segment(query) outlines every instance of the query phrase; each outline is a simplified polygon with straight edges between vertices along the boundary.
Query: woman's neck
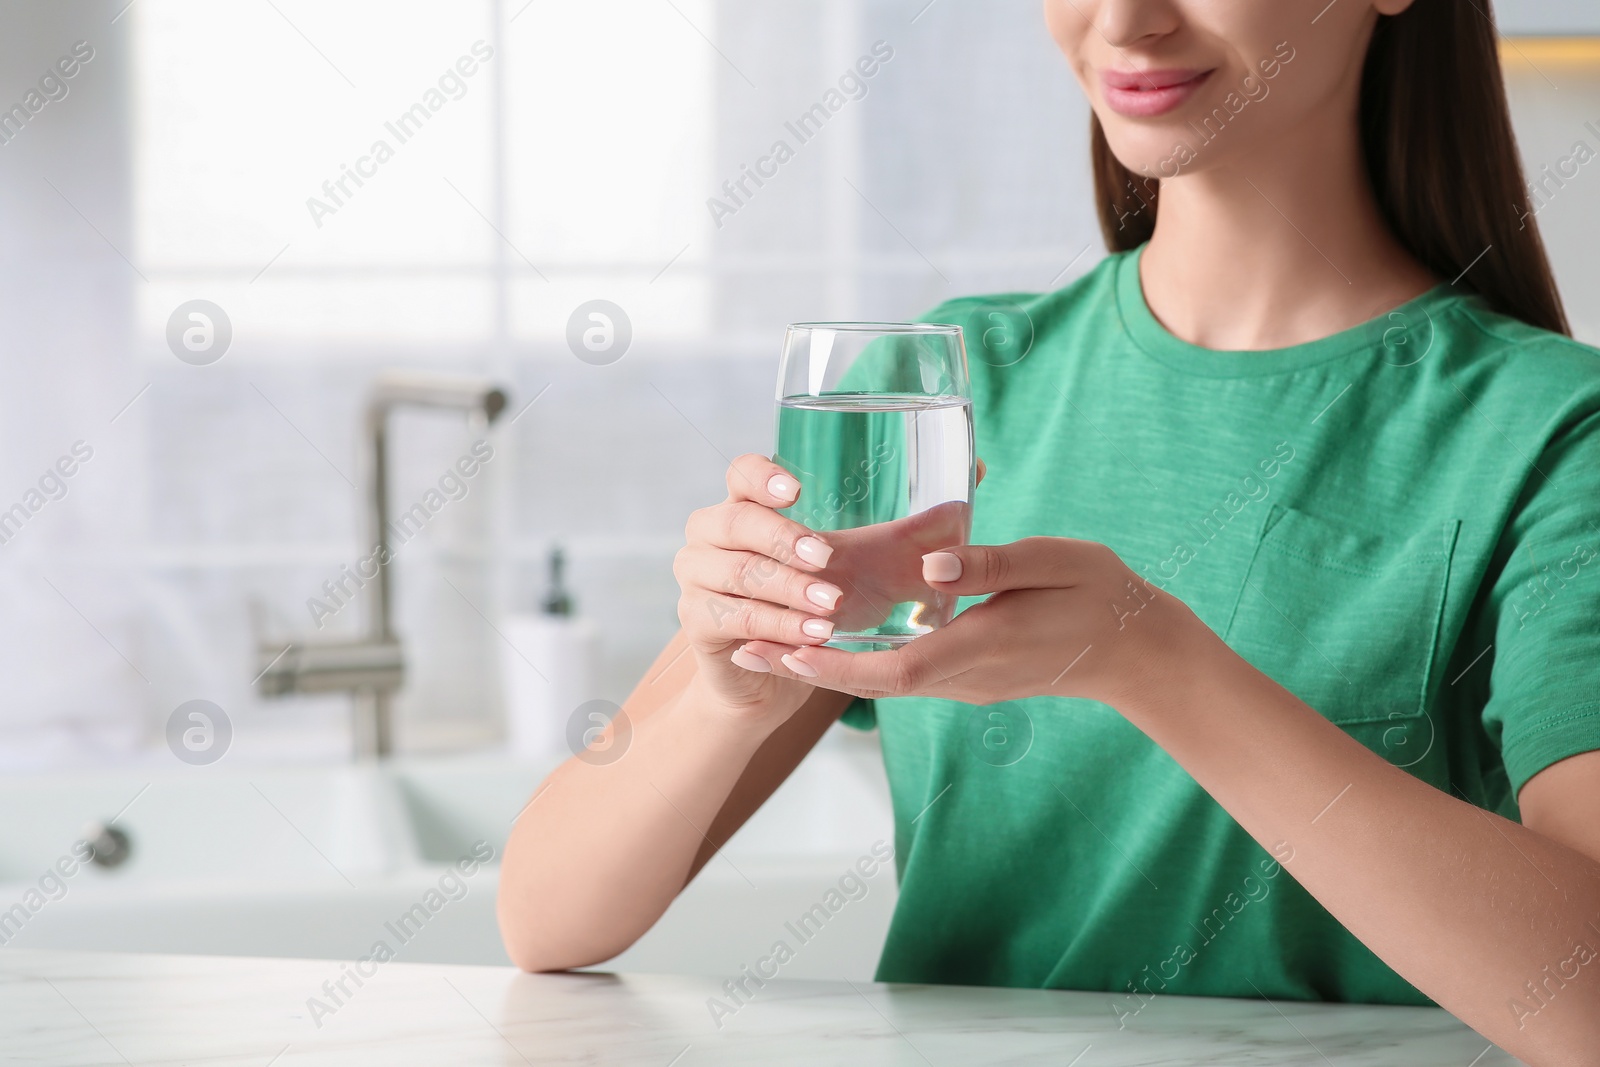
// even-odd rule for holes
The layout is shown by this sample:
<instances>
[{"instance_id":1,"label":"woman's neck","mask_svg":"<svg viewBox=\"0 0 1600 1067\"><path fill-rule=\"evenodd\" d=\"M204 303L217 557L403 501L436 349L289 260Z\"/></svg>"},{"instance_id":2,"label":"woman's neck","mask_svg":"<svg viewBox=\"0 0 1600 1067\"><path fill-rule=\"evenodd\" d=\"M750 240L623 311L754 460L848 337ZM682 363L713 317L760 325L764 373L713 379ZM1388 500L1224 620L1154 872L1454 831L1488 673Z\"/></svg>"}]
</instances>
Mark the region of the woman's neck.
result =
<instances>
[{"instance_id":1,"label":"woman's neck","mask_svg":"<svg viewBox=\"0 0 1600 1067\"><path fill-rule=\"evenodd\" d=\"M1353 123L1347 123L1347 143L1303 135L1276 146L1248 165L1222 165L1162 182L1155 232L1141 259L1141 279L1151 311L1171 333L1191 343L1219 350L1257 350L1287 347L1320 339L1378 316L1437 285L1439 280L1398 243L1385 224L1365 173Z\"/></svg>"}]
</instances>

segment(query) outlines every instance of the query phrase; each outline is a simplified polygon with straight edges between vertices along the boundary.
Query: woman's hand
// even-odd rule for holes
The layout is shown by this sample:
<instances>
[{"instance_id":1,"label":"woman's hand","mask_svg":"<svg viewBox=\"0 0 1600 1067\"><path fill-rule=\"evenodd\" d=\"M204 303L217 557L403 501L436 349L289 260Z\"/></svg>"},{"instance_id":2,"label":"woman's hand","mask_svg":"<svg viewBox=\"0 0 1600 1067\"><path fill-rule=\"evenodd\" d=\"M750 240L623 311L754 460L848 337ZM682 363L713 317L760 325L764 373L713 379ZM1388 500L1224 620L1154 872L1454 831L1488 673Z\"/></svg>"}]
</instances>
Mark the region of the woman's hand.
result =
<instances>
[{"instance_id":1,"label":"woman's hand","mask_svg":"<svg viewBox=\"0 0 1600 1067\"><path fill-rule=\"evenodd\" d=\"M821 577L845 591L838 612L832 616L836 629L847 633L864 631L883 623L893 608L901 602L938 600L947 605L954 597L930 587L923 575L922 555L964 539L972 506L964 501L949 501L897 520L825 533L834 551Z\"/></svg>"},{"instance_id":2,"label":"woman's hand","mask_svg":"<svg viewBox=\"0 0 1600 1067\"><path fill-rule=\"evenodd\" d=\"M1124 564L1112 550L1098 543L1054 537L1034 537L1000 546L951 547L922 557L924 578L933 588L959 595L993 594L959 614L948 626L889 652L857 653L818 647L790 649L757 640L746 647L776 673L818 686L868 697L926 695L983 705L1041 695L1085 697L1115 706L1173 675L1173 663L1205 626L1179 600L1153 587Z\"/></svg>"},{"instance_id":3,"label":"woman's hand","mask_svg":"<svg viewBox=\"0 0 1600 1067\"><path fill-rule=\"evenodd\" d=\"M686 545L675 556L674 573L681 590L677 614L688 642L698 660L695 682L705 697L722 706L752 714L774 714L781 722L804 702L813 687L796 676L773 673L765 660L738 649L752 639L788 649L825 642L835 629L829 617L836 611L844 591L818 576L834 552L826 539L774 510L794 504L800 491L797 479L767 457L749 454L738 457L727 470L728 497L724 502L692 513L686 527Z\"/></svg>"}]
</instances>

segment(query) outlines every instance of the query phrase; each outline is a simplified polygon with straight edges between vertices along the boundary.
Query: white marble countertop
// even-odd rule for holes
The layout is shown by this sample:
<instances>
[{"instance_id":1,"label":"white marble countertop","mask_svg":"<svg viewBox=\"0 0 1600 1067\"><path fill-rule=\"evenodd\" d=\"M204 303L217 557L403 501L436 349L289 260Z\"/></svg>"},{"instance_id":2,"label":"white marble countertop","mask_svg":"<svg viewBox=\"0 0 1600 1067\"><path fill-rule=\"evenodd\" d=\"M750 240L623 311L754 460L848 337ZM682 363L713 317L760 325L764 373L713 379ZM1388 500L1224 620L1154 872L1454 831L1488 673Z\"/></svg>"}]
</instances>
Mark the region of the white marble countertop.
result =
<instances>
[{"instance_id":1,"label":"white marble countertop","mask_svg":"<svg viewBox=\"0 0 1600 1067\"><path fill-rule=\"evenodd\" d=\"M1121 1029L1104 993L774 980L717 1027L706 1001L726 995L716 979L660 975L522 975L512 969L400 963L371 964L360 988L346 977L348 996L331 997L321 986L346 974L349 966L328 961L76 953L0 949L0 1053L6 1062L65 1064L218 1064L293 1067L315 1064L590 1064L689 1067L705 1064L831 1064L937 1067L988 1064L1114 1067L1198 1065L1490 1067L1517 1063L1441 1010L1167 997L1153 999ZM317 996L332 1014L307 1004Z\"/></svg>"}]
</instances>

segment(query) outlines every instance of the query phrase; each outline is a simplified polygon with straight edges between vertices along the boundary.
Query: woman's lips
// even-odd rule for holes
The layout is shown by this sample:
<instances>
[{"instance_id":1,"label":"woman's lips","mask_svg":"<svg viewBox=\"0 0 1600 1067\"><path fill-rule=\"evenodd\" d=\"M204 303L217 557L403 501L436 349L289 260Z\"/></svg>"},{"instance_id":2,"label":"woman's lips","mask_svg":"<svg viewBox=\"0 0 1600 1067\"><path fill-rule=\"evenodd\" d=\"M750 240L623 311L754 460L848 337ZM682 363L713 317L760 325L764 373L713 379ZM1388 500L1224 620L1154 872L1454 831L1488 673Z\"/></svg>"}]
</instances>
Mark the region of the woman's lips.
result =
<instances>
[{"instance_id":1,"label":"woman's lips","mask_svg":"<svg viewBox=\"0 0 1600 1067\"><path fill-rule=\"evenodd\" d=\"M1118 71L1102 71L1103 94L1107 104L1113 111L1128 117L1151 117L1167 113L1180 105L1208 79L1212 71L1170 69L1126 72Z\"/></svg>"}]
</instances>

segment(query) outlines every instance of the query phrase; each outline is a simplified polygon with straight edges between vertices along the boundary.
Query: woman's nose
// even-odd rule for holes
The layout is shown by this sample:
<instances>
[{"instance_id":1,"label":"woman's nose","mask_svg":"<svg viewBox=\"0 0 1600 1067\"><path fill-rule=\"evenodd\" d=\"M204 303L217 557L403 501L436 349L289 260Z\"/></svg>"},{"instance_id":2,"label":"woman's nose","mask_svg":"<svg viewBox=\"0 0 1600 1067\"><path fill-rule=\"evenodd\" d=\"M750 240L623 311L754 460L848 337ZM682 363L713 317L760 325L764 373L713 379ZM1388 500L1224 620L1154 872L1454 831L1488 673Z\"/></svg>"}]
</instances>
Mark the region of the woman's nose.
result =
<instances>
[{"instance_id":1,"label":"woman's nose","mask_svg":"<svg viewBox=\"0 0 1600 1067\"><path fill-rule=\"evenodd\" d=\"M1058 0L1064 4L1075 9L1078 15L1087 20L1095 33L1115 50L1149 43L1174 32L1182 23L1181 5L1173 0Z\"/></svg>"}]
</instances>

